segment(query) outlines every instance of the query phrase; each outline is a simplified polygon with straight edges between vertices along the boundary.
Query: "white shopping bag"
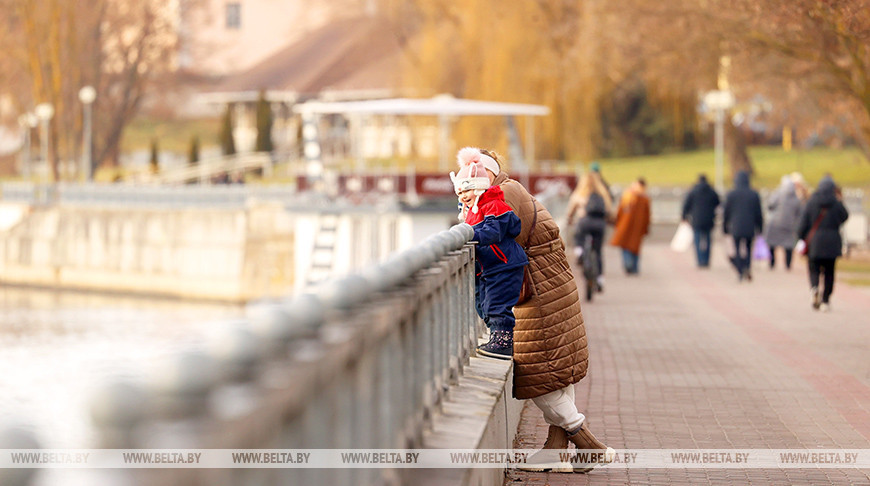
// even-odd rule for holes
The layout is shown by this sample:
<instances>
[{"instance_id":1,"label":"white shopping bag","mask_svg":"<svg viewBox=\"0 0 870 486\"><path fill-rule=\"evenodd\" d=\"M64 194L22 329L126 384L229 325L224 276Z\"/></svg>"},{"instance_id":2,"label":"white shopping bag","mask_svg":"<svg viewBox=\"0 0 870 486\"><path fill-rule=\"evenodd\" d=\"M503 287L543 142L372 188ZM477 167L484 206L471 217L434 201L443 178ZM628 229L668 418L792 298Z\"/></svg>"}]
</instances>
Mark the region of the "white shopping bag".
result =
<instances>
[{"instance_id":1,"label":"white shopping bag","mask_svg":"<svg viewBox=\"0 0 870 486\"><path fill-rule=\"evenodd\" d=\"M686 222L681 222L678 226L676 231L671 241L670 246L671 249L676 252L685 252L691 247L693 240L693 231L690 225Z\"/></svg>"}]
</instances>

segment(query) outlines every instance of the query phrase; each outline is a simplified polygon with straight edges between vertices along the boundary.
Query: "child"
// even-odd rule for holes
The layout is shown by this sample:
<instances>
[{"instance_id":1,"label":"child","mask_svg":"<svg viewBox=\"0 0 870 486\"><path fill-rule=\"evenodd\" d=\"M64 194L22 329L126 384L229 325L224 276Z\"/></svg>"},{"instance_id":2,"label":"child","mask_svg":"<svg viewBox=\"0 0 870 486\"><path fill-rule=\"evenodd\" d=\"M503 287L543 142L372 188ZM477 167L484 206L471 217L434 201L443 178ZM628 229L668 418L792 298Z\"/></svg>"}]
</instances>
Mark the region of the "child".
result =
<instances>
[{"instance_id":1,"label":"child","mask_svg":"<svg viewBox=\"0 0 870 486\"><path fill-rule=\"evenodd\" d=\"M490 341L478 347L479 354L501 359L512 359L513 349L513 332L515 319L512 308L519 298L524 275L524 266L528 264L528 259L523 249L514 239L521 231L521 221L505 202L503 192L499 186L491 186L492 180L499 171L497 162L477 149L465 148L458 153L458 160L461 168L458 175L451 172L450 177L463 208L461 215L474 230L474 240L478 242L476 249L476 259L479 266L477 295L479 308L487 325L491 329Z\"/></svg>"}]
</instances>

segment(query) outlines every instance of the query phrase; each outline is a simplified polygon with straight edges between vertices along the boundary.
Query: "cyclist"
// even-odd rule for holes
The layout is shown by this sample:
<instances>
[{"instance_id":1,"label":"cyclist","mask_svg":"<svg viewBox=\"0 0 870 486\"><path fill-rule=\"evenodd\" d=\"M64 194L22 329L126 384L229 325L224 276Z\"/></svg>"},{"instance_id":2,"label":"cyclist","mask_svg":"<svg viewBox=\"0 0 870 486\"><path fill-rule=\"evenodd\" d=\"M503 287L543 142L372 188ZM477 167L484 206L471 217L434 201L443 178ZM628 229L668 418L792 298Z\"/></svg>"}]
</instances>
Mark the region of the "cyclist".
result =
<instances>
[{"instance_id":1,"label":"cyclist","mask_svg":"<svg viewBox=\"0 0 870 486\"><path fill-rule=\"evenodd\" d=\"M569 227L574 224L575 216L578 221L574 234L575 245L574 250L579 265L583 265L583 254L587 240L591 239L589 247L594 251L597 269L595 273L595 284L598 291L603 291L603 267L602 248L605 230L608 219L612 213L612 199L598 172L588 171L581 178L579 183L570 197L567 213ZM587 264L592 263L587 260Z\"/></svg>"}]
</instances>

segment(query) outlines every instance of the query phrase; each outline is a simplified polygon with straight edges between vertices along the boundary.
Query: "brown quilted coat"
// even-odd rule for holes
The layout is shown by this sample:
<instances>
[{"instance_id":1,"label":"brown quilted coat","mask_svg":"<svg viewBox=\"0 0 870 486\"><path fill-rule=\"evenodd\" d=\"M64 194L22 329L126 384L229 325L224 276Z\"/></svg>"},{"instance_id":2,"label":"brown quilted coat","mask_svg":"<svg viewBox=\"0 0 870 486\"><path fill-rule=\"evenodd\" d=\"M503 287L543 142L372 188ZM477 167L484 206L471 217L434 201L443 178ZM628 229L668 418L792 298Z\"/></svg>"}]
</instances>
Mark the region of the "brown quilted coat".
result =
<instances>
[{"instance_id":1,"label":"brown quilted coat","mask_svg":"<svg viewBox=\"0 0 870 486\"><path fill-rule=\"evenodd\" d=\"M586 375L588 360L587 340L576 283L567 259L557 223L541 203L535 202L538 214L530 246L527 252L530 262L529 267L537 294L523 304L514 307L516 322L514 333L514 397L518 399L534 398L576 383ZM533 218L533 198L521 184L511 179L502 171L493 183L501 186L507 203L521 219L522 230L516 241L525 248Z\"/></svg>"}]
</instances>

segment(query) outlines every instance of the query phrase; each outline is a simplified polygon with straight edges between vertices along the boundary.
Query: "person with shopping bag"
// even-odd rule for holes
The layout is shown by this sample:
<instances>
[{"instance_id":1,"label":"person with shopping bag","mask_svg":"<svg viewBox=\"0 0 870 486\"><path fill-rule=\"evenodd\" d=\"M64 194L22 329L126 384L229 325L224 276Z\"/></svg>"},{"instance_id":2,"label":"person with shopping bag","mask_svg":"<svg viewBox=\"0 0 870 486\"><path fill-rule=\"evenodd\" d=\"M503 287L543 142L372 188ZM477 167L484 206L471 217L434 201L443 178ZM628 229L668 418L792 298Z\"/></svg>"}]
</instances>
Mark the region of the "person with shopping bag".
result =
<instances>
[{"instance_id":1,"label":"person with shopping bag","mask_svg":"<svg viewBox=\"0 0 870 486\"><path fill-rule=\"evenodd\" d=\"M768 198L769 221L765 233L766 244L769 248L769 265L772 270L775 266L777 248L783 248L785 269L790 271L793 253L796 242L795 233L799 219L802 204L791 176L786 175L781 178L780 187Z\"/></svg>"},{"instance_id":2,"label":"person with shopping bag","mask_svg":"<svg viewBox=\"0 0 870 486\"><path fill-rule=\"evenodd\" d=\"M840 229L850 215L838 195L837 188L832 178L826 177L820 181L817 189L810 197L800 217L797 235L805 244L808 261L812 309L826 312L830 310L829 301L833 291L836 260L842 255L842 240ZM820 289L820 275L824 275L824 287Z\"/></svg>"},{"instance_id":3,"label":"person with shopping bag","mask_svg":"<svg viewBox=\"0 0 870 486\"><path fill-rule=\"evenodd\" d=\"M716 209L720 203L719 195L709 184L705 175L701 174L697 182L690 191L684 201L682 209L682 221L690 224L693 232L696 257L698 268L709 268L709 260L711 248L711 232L714 226Z\"/></svg>"}]
</instances>

